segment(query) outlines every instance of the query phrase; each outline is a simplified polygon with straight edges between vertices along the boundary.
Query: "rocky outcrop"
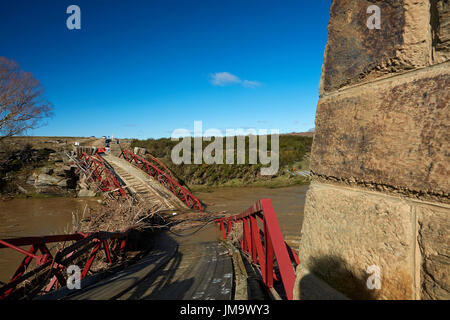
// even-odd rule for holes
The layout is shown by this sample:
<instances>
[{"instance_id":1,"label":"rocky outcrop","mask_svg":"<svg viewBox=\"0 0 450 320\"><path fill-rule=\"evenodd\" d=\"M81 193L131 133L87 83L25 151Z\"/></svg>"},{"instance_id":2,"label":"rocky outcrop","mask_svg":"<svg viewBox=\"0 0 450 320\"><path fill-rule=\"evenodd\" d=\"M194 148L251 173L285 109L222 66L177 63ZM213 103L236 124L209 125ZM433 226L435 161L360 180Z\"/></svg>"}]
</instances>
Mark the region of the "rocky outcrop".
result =
<instances>
[{"instance_id":1,"label":"rocky outcrop","mask_svg":"<svg viewBox=\"0 0 450 320\"><path fill-rule=\"evenodd\" d=\"M97 187L93 184L89 184L84 175L81 175L77 185L77 196L80 197L93 197L97 195Z\"/></svg>"},{"instance_id":2,"label":"rocky outcrop","mask_svg":"<svg viewBox=\"0 0 450 320\"><path fill-rule=\"evenodd\" d=\"M77 186L78 177L75 171L76 167L67 165L62 162L58 163L55 163L54 167L43 167L36 170L29 176L26 181L29 186L33 187L35 193L63 194L68 193L73 193Z\"/></svg>"},{"instance_id":3,"label":"rocky outcrop","mask_svg":"<svg viewBox=\"0 0 450 320\"><path fill-rule=\"evenodd\" d=\"M0 176L3 182L1 193L15 194L13 193L32 194L69 195L73 195L77 186L78 176L76 172L76 167L70 165L69 160L63 152L56 152L50 149L33 149L26 146L24 149L12 152L8 159L1 166L3 172Z\"/></svg>"},{"instance_id":4,"label":"rocky outcrop","mask_svg":"<svg viewBox=\"0 0 450 320\"><path fill-rule=\"evenodd\" d=\"M95 191L87 189L81 189L77 192L77 196L80 197L94 197L98 194Z\"/></svg>"},{"instance_id":5,"label":"rocky outcrop","mask_svg":"<svg viewBox=\"0 0 450 320\"><path fill-rule=\"evenodd\" d=\"M34 182L34 186L36 187L55 186L61 184L62 181L64 185L65 183L66 185L65 181L66 183L65 179L60 179L56 177L47 174L43 174L44 173L37 175L37 176Z\"/></svg>"}]
</instances>

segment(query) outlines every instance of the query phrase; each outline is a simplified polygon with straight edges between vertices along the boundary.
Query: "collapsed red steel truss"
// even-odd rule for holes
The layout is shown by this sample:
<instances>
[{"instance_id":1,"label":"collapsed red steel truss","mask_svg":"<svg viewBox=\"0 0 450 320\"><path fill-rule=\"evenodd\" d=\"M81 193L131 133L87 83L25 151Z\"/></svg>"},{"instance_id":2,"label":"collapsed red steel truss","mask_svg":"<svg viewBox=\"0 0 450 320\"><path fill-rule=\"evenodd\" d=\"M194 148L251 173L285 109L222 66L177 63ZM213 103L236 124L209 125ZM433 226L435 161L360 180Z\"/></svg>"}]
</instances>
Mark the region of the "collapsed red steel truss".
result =
<instances>
[{"instance_id":1,"label":"collapsed red steel truss","mask_svg":"<svg viewBox=\"0 0 450 320\"><path fill-rule=\"evenodd\" d=\"M63 273L68 266L78 259L85 258L81 270L81 280L87 275L99 251L104 248L106 262L111 263L125 250L128 231L115 233L99 232L88 234L78 233L66 235L59 235L36 237L25 237L0 240L0 249L11 249L25 256L9 282L0 288L0 299L4 299L14 293L26 281L32 280L37 282L33 284L32 291L28 296L32 297L38 294L45 293L66 285L66 278ZM82 167L93 181L99 182L99 187L102 192L115 193L124 197L129 197L103 160L98 154L93 156L83 152L78 159ZM200 201L171 177L164 172L141 157L125 150L122 154L130 163L134 162L139 167L155 178L191 208L203 211ZM60 248L53 254L46 245L50 243L56 243ZM34 260L36 266L31 270L27 270ZM25 246L32 246L27 250L20 248ZM67 247L66 243L71 241L75 242ZM165 166L157 161L160 165Z\"/></svg>"},{"instance_id":2,"label":"collapsed red steel truss","mask_svg":"<svg viewBox=\"0 0 450 320\"><path fill-rule=\"evenodd\" d=\"M120 156L121 156L130 163L134 163L137 167L143 170L148 174L154 178L169 190L190 208L198 210L203 211L202 205L198 199L191 193L183 187L174 179L167 174L155 165L151 164L150 162L143 158L127 150L123 150Z\"/></svg>"},{"instance_id":3,"label":"collapsed red steel truss","mask_svg":"<svg viewBox=\"0 0 450 320\"><path fill-rule=\"evenodd\" d=\"M101 191L104 192L118 193L125 198L129 197L125 191L121 186L112 172L106 167L104 162L102 158L97 154L94 156L89 155L83 151L79 158L82 164L84 164L86 170L91 173L91 178L95 181L99 182Z\"/></svg>"},{"instance_id":4,"label":"collapsed red steel truss","mask_svg":"<svg viewBox=\"0 0 450 320\"><path fill-rule=\"evenodd\" d=\"M111 263L117 259L125 251L128 231L112 233L108 232L98 232L90 234L79 233L64 235L57 235L37 237L26 237L6 239L0 240L0 249L8 248L18 252L25 256L21 263L9 282L0 288L0 299L4 299L13 293L20 285L26 281L35 281L29 294L32 297L38 294L47 292L66 285L66 277L63 272L70 264L83 262L78 267L82 270L80 279L86 277L95 259L98 252L103 248L105 255L106 262ZM60 246L53 255L47 245L51 243L55 243ZM33 260L37 266L29 271L27 270ZM66 246L66 242L75 241L72 245ZM31 246L28 251L22 248L24 246ZM39 250L42 254L37 254Z\"/></svg>"},{"instance_id":5,"label":"collapsed red steel truss","mask_svg":"<svg viewBox=\"0 0 450 320\"><path fill-rule=\"evenodd\" d=\"M35 280L38 275L46 274L43 279L38 279L38 283L33 286L33 291L45 293L62 286L66 285L66 279L63 275L63 270L72 262L92 248L91 252L84 263L81 274L81 279L85 277L89 271L99 250L103 247L107 264L113 261L112 256L125 248L127 232L119 233L98 232L92 234L74 233L76 234L35 237L16 238L0 240L0 249L9 248L25 255L23 260L9 282L0 289L0 299L5 298L15 291L24 281ZM112 172L106 166L102 158L97 155L93 156L83 152L79 157L80 164L92 180L98 182L101 191L128 197L127 193L123 189ZM49 243L59 243L61 248L53 256L47 245ZM26 272L32 261L37 265L33 270ZM76 241L72 245L65 247L67 241ZM31 246L27 252L21 246ZM120 239L120 245L117 244Z\"/></svg>"},{"instance_id":6,"label":"collapsed red steel truss","mask_svg":"<svg viewBox=\"0 0 450 320\"><path fill-rule=\"evenodd\" d=\"M152 161L156 163L156 166L160 166L158 167L173 179L176 180L177 180L171 170L163 163L158 159L152 155L148 153L146 155L147 159L148 158Z\"/></svg>"},{"instance_id":7,"label":"collapsed red steel truss","mask_svg":"<svg viewBox=\"0 0 450 320\"><path fill-rule=\"evenodd\" d=\"M279 278L274 270L274 257L276 260L281 280L286 296L290 301L293 297L293 293L295 278L294 266L300 263L297 253L292 249L287 244L284 240L275 212L270 199L261 199L243 213L233 216L215 220L219 224L225 239L237 224L242 224L243 233L242 240L240 238L241 250L249 254L253 264L259 266L265 286L268 288L273 288L274 282L279 280Z\"/></svg>"}]
</instances>

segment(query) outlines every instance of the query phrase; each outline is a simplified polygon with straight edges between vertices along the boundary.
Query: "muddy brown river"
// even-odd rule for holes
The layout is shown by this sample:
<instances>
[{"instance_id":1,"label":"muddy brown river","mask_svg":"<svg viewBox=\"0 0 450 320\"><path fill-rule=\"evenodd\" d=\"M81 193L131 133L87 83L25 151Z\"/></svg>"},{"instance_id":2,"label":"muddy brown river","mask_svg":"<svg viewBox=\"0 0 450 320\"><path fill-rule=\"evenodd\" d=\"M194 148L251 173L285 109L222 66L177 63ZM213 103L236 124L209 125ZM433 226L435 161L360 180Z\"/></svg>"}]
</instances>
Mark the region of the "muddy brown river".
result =
<instances>
[{"instance_id":1,"label":"muddy brown river","mask_svg":"<svg viewBox=\"0 0 450 320\"><path fill-rule=\"evenodd\" d=\"M25 236L33 236L70 233L72 230L72 213L77 213L81 217L83 211L86 206L94 206L98 203L96 199L51 198L50 198L42 199L15 199L4 201L0 201L0 239ZM24 256L9 249L0 249L0 281L4 282L9 280L19 265Z\"/></svg>"},{"instance_id":2,"label":"muddy brown river","mask_svg":"<svg viewBox=\"0 0 450 320\"><path fill-rule=\"evenodd\" d=\"M0 201L0 239L25 236L35 236L71 232L72 218L72 213L77 213L80 217L86 205L95 206L98 199L48 198L43 199L16 199L5 201ZM287 242L295 249L297 248L299 234L303 219L303 212L306 192L309 186L293 186L282 188L260 188L246 187L222 188L209 192L195 192L196 196L202 200L207 206L207 210L213 212L240 213L249 207L256 201L263 198L271 198L273 205L278 217L282 231ZM7 282L15 271L24 256L9 249L0 249L0 281Z\"/></svg>"},{"instance_id":3,"label":"muddy brown river","mask_svg":"<svg viewBox=\"0 0 450 320\"><path fill-rule=\"evenodd\" d=\"M207 206L206 211L232 213L240 213L251 206L255 202L260 199L266 198L270 198L279 221L281 229L286 241L295 249L298 245L300 232L303 220L303 215L306 193L308 189L309 185L294 186L281 188L263 188L257 187L223 188L217 189L212 192L195 192L196 196L204 202Z\"/></svg>"}]
</instances>

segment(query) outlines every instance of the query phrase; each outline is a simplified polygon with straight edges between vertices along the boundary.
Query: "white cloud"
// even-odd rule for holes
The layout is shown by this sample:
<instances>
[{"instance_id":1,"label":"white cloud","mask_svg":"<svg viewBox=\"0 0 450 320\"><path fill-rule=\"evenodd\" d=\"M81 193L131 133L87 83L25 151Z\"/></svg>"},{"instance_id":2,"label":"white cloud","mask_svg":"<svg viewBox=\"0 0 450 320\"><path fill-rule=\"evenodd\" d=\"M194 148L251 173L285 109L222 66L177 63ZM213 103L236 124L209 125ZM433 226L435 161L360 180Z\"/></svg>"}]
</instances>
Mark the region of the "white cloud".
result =
<instances>
[{"instance_id":1,"label":"white cloud","mask_svg":"<svg viewBox=\"0 0 450 320\"><path fill-rule=\"evenodd\" d=\"M237 84L241 85L246 88L253 88L257 87L261 85L258 81L242 80L238 77L228 72L217 72L219 73L214 73L210 75L210 82L215 86L224 86Z\"/></svg>"},{"instance_id":2,"label":"white cloud","mask_svg":"<svg viewBox=\"0 0 450 320\"><path fill-rule=\"evenodd\" d=\"M221 72L217 73L211 74L211 82L213 85L220 86L224 86L232 84L241 83L241 80L236 76L227 72Z\"/></svg>"},{"instance_id":3,"label":"white cloud","mask_svg":"<svg viewBox=\"0 0 450 320\"><path fill-rule=\"evenodd\" d=\"M243 86L247 88L253 88L257 87L261 85L262 84L257 81L254 81L244 80L242 83Z\"/></svg>"}]
</instances>

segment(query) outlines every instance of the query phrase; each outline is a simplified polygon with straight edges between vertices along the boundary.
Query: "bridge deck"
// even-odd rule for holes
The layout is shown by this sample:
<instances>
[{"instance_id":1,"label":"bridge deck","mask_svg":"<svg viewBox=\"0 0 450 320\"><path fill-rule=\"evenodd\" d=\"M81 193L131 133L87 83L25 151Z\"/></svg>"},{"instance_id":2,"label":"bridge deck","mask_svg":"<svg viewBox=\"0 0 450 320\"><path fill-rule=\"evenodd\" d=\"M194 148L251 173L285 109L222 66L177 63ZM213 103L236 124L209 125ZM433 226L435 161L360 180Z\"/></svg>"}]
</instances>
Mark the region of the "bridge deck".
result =
<instances>
[{"instance_id":1,"label":"bridge deck","mask_svg":"<svg viewBox=\"0 0 450 320\"><path fill-rule=\"evenodd\" d=\"M232 262L227 250L218 240L219 235L215 226L210 225L191 237L180 237L165 233L161 233L154 241L155 247L150 254L137 263L84 289L78 290L65 299L77 299L102 300L117 299L121 300L150 299L154 300L163 299L177 300L181 299L220 300L232 300L233 271Z\"/></svg>"},{"instance_id":2,"label":"bridge deck","mask_svg":"<svg viewBox=\"0 0 450 320\"><path fill-rule=\"evenodd\" d=\"M154 204L158 206L158 209L177 209L186 208L186 206L173 194L150 176L141 170L137 168L125 160L112 155L102 155L103 159L110 165L115 172L126 185L129 190L137 196L140 201Z\"/></svg>"},{"instance_id":3,"label":"bridge deck","mask_svg":"<svg viewBox=\"0 0 450 320\"><path fill-rule=\"evenodd\" d=\"M65 299L88 300L164 299L213 299L232 300L233 274L232 260L227 248L219 241L221 235L215 225L211 224L190 236L178 236L167 231L161 232L151 239L152 249L149 254L134 264L127 267L96 282L61 298ZM146 173L125 160L112 155L102 155L104 160L132 193L136 195L139 201L157 205L160 210L169 209L180 210L188 208L179 199L152 177ZM84 281L90 283L95 281Z\"/></svg>"}]
</instances>

